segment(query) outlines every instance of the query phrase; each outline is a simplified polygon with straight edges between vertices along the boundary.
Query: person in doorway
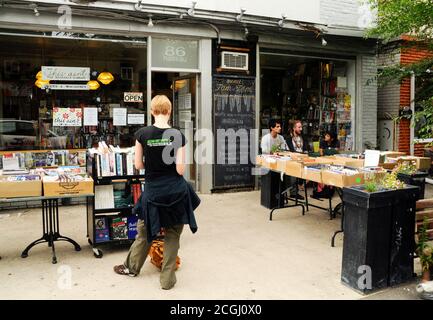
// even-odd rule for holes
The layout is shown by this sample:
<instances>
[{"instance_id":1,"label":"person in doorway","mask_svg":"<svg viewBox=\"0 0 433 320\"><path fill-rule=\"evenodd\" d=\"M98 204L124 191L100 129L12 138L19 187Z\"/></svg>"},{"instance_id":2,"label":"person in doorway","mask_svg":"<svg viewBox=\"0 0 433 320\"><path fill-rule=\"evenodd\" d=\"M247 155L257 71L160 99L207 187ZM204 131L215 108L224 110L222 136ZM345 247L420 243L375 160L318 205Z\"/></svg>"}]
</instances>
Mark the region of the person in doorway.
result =
<instances>
[{"instance_id":1,"label":"person in doorway","mask_svg":"<svg viewBox=\"0 0 433 320\"><path fill-rule=\"evenodd\" d=\"M145 261L152 243L162 228L164 235L164 251L160 279L162 289L171 289L176 283L175 269L180 237L184 224L188 223L193 234L198 230L193 211L200 205L200 200L188 182L184 179L183 175L185 168L185 146L187 142L184 136L180 131L169 126L169 121L172 110L171 101L165 95L156 95L151 102L151 113L155 120L154 124L138 130L136 134L135 155L135 168L140 169L145 169L145 188L134 209L139 218L137 225L137 235L123 264L114 266L114 271L118 274L132 276L137 276Z\"/></svg>"},{"instance_id":2,"label":"person in doorway","mask_svg":"<svg viewBox=\"0 0 433 320\"><path fill-rule=\"evenodd\" d=\"M321 156L328 155L332 155L338 153L340 146L339 140L338 140L336 135L335 132L329 131L327 131L324 136L324 137L320 142L320 154Z\"/></svg>"},{"instance_id":3,"label":"person in doorway","mask_svg":"<svg viewBox=\"0 0 433 320\"><path fill-rule=\"evenodd\" d=\"M281 123L279 120L271 119L269 122L269 126L270 132L262 137L261 142L261 150L262 154L268 154L273 153L273 151L278 149L282 151L288 150L287 144L284 138L280 135L281 131Z\"/></svg>"},{"instance_id":4,"label":"person in doorway","mask_svg":"<svg viewBox=\"0 0 433 320\"><path fill-rule=\"evenodd\" d=\"M299 120L295 120L290 127L291 128L289 134L287 138L287 144L291 152L306 153L309 151L309 145L307 140L302 134L302 122Z\"/></svg>"}]
</instances>

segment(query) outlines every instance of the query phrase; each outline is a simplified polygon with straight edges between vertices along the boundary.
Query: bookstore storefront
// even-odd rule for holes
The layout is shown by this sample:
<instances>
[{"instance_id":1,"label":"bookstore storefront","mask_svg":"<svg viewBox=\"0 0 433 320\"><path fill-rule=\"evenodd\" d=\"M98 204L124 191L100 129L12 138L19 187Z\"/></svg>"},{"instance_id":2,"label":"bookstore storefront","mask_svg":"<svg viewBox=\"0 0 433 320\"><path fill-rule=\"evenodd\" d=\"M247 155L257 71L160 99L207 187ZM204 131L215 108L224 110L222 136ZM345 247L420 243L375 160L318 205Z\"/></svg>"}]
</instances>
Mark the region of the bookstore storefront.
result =
<instances>
[{"instance_id":1,"label":"bookstore storefront","mask_svg":"<svg viewBox=\"0 0 433 320\"><path fill-rule=\"evenodd\" d=\"M133 133L146 123L147 44L145 38L132 41L121 39L110 39L91 35L92 39L83 34L69 39L31 36L7 35L1 36L0 58L1 62L0 79L1 83L0 100L0 150L81 149L90 148L102 140L110 144L126 147L133 145Z\"/></svg>"}]
</instances>

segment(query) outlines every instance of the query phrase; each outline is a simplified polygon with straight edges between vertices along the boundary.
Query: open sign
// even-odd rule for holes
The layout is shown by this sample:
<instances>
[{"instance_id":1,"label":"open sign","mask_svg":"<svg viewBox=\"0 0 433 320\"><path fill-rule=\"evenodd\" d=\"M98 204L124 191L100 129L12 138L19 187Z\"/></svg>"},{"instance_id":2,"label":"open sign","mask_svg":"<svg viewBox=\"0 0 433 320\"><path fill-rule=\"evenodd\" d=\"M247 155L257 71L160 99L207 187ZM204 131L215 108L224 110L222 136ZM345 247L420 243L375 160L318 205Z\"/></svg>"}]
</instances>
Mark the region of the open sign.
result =
<instances>
[{"instance_id":1,"label":"open sign","mask_svg":"<svg viewBox=\"0 0 433 320\"><path fill-rule=\"evenodd\" d=\"M139 102L143 102L143 93L141 92L124 92L124 102L134 102L138 103Z\"/></svg>"}]
</instances>

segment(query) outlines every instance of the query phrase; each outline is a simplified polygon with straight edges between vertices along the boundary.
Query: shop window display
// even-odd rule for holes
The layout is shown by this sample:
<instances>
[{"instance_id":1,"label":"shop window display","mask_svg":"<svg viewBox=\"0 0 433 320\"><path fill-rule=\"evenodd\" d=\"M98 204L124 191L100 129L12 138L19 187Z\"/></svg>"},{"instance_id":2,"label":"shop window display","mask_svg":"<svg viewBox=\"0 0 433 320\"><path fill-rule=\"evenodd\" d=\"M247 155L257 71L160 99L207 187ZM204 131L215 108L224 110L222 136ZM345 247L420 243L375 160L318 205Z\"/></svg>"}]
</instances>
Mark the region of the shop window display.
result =
<instances>
[{"instance_id":1,"label":"shop window display","mask_svg":"<svg viewBox=\"0 0 433 320\"><path fill-rule=\"evenodd\" d=\"M283 134L287 135L292 120L302 120L303 134L307 136L310 146L310 150L318 149L320 139L322 139L325 132L329 131L334 132L340 142L340 150L347 151L353 150L353 119L354 75L349 72L349 63L345 61L336 61L303 57L283 56L276 56L264 54L261 58L261 124L261 130L266 129L268 121L272 118L282 121Z\"/></svg>"},{"instance_id":2,"label":"shop window display","mask_svg":"<svg viewBox=\"0 0 433 320\"><path fill-rule=\"evenodd\" d=\"M146 120L146 87L147 49L144 39L137 45L126 39L120 39L115 42L90 40L8 36L1 36L3 46L0 49L0 81L2 85L0 92L0 151L15 150L82 149L94 147L101 141L122 147L128 147L134 144L134 132L146 123L129 125L127 119L128 114L143 114ZM49 80L41 79L43 66L54 67L63 72L69 68L81 68L89 71L89 79ZM116 125L115 120L116 115L115 108L126 108L126 119ZM137 101L124 102L124 95L129 92L140 93L142 98ZM83 111L86 107L97 111L90 126L84 117L89 114ZM59 116L64 117L64 123L57 121ZM71 116L78 117L75 121L71 120Z\"/></svg>"}]
</instances>

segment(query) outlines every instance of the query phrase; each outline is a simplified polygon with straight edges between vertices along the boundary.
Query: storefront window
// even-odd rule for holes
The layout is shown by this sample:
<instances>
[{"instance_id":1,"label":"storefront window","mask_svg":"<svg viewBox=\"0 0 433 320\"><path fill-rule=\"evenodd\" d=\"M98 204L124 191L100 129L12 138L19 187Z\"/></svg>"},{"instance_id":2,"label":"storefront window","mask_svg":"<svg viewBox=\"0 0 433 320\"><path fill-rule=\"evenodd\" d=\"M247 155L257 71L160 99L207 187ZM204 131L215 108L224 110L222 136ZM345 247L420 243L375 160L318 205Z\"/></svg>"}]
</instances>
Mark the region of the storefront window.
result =
<instances>
[{"instance_id":1,"label":"storefront window","mask_svg":"<svg viewBox=\"0 0 433 320\"><path fill-rule=\"evenodd\" d=\"M145 124L146 108L147 46L144 38L139 41L125 41L121 39L114 41L8 36L1 36L2 45L0 49L1 70L0 75L1 88L0 95L0 150L61 149L88 148L96 145L102 140L109 144L125 147L134 145L133 133ZM51 80L43 79L42 67L49 67Z\"/></svg>"},{"instance_id":2,"label":"storefront window","mask_svg":"<svg viewBox=\"0 0 433 320\"><path fill-rule=\"evenodd\" d=\"M339 60L311 58L268 53L261 53L261 105L260 116L261 122L260 126L262 130L267 128L270 119L279 119L282 123L282 135L288 136L292 120L301 120L303 125L303 134L307 137L310 144L310 150L318 150L320 138L323 138L325 132L332 132L337 136L340 143L340 151L350 151L354 149L354 128L353 124L354 116L355 80L354 63Z\"/></svg>"}]
</instances>

